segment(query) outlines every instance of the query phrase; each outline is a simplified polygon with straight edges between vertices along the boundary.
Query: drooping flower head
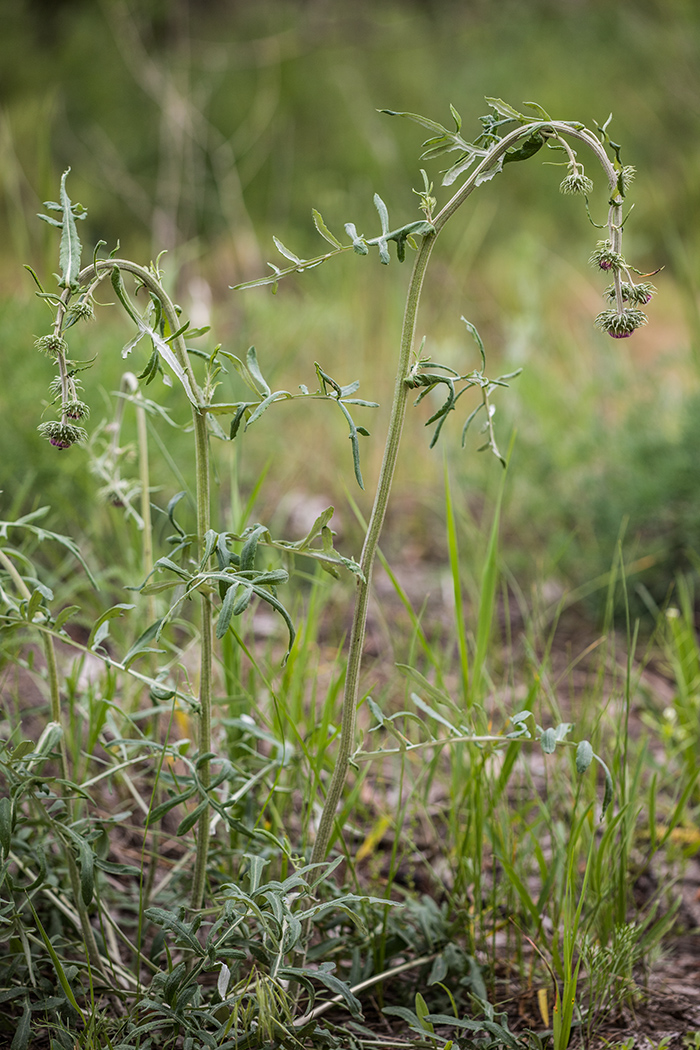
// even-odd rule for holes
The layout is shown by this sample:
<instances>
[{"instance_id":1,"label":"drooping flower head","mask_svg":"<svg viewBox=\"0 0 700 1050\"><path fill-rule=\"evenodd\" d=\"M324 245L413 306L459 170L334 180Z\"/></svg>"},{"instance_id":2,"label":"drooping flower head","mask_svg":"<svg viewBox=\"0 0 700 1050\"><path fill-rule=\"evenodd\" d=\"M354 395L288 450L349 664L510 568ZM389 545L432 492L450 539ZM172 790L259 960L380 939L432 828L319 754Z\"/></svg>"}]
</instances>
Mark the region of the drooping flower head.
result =
<instances>
[{"instance_id":1,"label":"drooping flower head","mask_svg":"<svg viewBox=\"0 0 700 1050\"><path fill-rule=\"evenodd\" d=\"M603 311L595 318L595 325L604 330L613 338L627 338L638 328L647 324L647 318L643 311L636 308L630 307L619 312L613 309Z\"/></svg>"},{"instance_id":2,"label":"drooping flower head","mask_svg":"<svg viewBox=\"0 0 700 1050\"><path fill-rule=\"evenodd\" d=\"M49 440L49 443L60 450L64 450L70 447L74 444L86 440L87 436L86 431L82 428L69 423L64 423L57 421L49 421L40 425L38 429L41 435Z\"/></svg>"}]
</instances>

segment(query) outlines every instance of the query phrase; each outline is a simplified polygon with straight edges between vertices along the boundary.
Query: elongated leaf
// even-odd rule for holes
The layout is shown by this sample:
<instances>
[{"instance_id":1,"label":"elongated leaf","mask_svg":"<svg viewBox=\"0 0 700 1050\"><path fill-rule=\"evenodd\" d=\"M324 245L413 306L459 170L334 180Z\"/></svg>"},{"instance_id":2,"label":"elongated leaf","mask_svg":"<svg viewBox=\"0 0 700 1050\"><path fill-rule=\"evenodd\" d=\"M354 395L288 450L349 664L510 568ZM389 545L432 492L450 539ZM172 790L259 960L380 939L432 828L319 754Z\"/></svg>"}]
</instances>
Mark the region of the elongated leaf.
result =
<instances>
[{"instance_id":1,"label":"elongated leaf","mask_svg":"<svg viewBox=\"0 0 700 1050\"><path fill-rule=\"evenodd\" d=\"M509 1030L502 1025L486 1019L473 1020L466 1018L462 1019L440 1014L429 1014L425 1019L437 1025L443 1025L475 1032L488 1032L494 1036L496 1045L507 1047L511 1050L522 1050L522 1045Z\"/></svg>"},{"instance_id":2,"label":"elongated leaf","mask_svg":"<svg viewBox=\"0 0 700 1050\"><path fill-rule=\"evenodd\" d=\"M284 620L288 629L289 639L288 647L281 663L285 664L291 651L296 635L295 629L288 612L279 600L269 592L262 589L255 588L255 592L259 598L263 600L278 612Z\"/></svg>"},{"instance_id":3,"label":"elongated leaf","mask_svg":"<svg viewBox=\"0 0 700 1050\"><path fill-rule=\"evenodd\" d=\"M94 854L92 849L88 843L80 836L77 843L78 847L78 863L80 875L81 895L85 905L89 905L92 900L94 892Z\"/></svg>"},{"instance_id":4,"label":"elongated leaf","mask_svg":"<svg viewBox=\"0 0 700 1050\"><path fill-rule=\"evenodd\" d=\"M248 370L255 382L266 397L272 392L261 372L258 362L255 346L251 346L247 352L246 362Z\"/></svg>"},{"instance_id":5,"label":"elongated leaf","mask_svg":"<svg viewBox=\"0 0 700 1050\"><path fill-rule=\"evenodd\" d=\"M251 586L242 586L240 593L233 605L232 610L232 616L238 616L242 614L248 606L252 597L254 588Z\"/></svg>"},{"instance_id":6,"label":"elongated leaf","mask_svg":"<svg viewBox=\"0 0 700 1050\"><path fill-rule=\"evenodd\" d=\"M71 169L69 168L62 174L60 192L60 200L62 215L62 233L59 256L61 271L61 279L58 285L76 291L78 287L77 279L80 269L81 243L76 228L74 207L69 199L66 189L66 179ZM77 212L80 217L84 217L84 213Z\"/></svg>"},{"instance_id":7,"label":"elongated leaf","mask_svg":"<svg viewBox=\"0 0 700 1050\"><path fill-rule=\"evenodd\" d=\"M279 976L297 978L302 976L311 977L324 985L334 993L341 996L351 1015L359 1020L363 1019L361 1003L350 989L349 985L332 974L320 969L311 971L290 967L278 970Z\"/></svg>"},{"instance_id":8,"label":"elongated leaf","mask_svg":"<svg viewBox=\"0 0 700 1050\"><path fill-rule=\"evenodd\" d=\"M238 588L238 584L232 584L226 591L224 597L216 628L216 635L217 639L221 639L226 633L230 625L233 614L235 599Z\"/></svg>"},{"instance_id":9,"label":"elongated leaf","mask_svg":"<svg viewBox=\"0 0 700 1050\"><path fill-rule=\"evenodd\" d=\"M542 119L546 121L551 121L552 119L548 113L538 103L530 101L522 102L522 105L531 109Z\"/></svg>"},{"instance_id":10,"label":"elongated leaf","mask_svg":"<svg viewBox=\"0 0 700 1050\"><path fill-rule=\"evenodd\" d=\"M179 380L190 402L197 408L201 407L185 371L166 340L137 313L129 299L118 266L114 266L111 271L111 280L114 290L128 314L137 326L139 330L150 337L155 348Z\"/></svg>"},{"instance_id":11,"label":"elongated leaf","mask_svg":"<svg viewBox=\"0 0 700 1050\"><path fill-rule=\"evenodd\" d=\"M87 1023L85 1016L79 1006L61 963L55 950L36 912L30 899L27 902L32 913L36 926L50 956L55 970L62 988L69 1002L83 1020Z\"/></svg>"},{"instance_id":12,"label":"elongated leaf","mask_svg":"<svg viewBox=\"0 0 700 1050\"><path fill-rule=\"evenodd\" d=\"M197 788L193 787L182 793L166 800L153 809L149 811L146 822L146 826L149 827L160 819L172 809L188 800L195 793Z\"/></svg>"},{"instance_id":13,"label":"elongated leaf","mask_svg":"<svg viewBox=\"0 0 700 1050\"><path fill-rule=\"evenodd\" d=\"M273 240L279 252L286 258L296 264L303 267L306 261L301 259L288 249L286 247L277 237L273 236Z\"/></svg>"},{"instance_id":14,"label":"elongated leaf","mask_svg":"<svg viewBox=\"0 0 700 1050\"><path fill-rule=\"evenodd\" d=\"M334 513L334 507L330 506L323 511L317 518L305 538L294 545L297 550L302 551L306 550L312 542L322 531L332 518Z\"/></svg>"},{"instance_id":15,"label":"elongated leaf","mask_svg":"<svg viewBox=\"0 0 700 1050\"><path fill-rule=\"evenodd\" d=\"M267 408L274 402L278 400L289 399L292 397L291 393L285 390L282 390L271 393L260 402L256 409L252 412L247 421L246 426L247 427L256 422Z\"/></svg>"},{"instance_id":16,"label":"elongated leaf","mask_svg":"<svg viewBox=\"0 0 700 1050\"><path fill-rule=\"evenodd\" d=\"M160 618L148 627L139 637L129 649L123 660L123 665L128 668L137 657L146 653L163 652L163 650L151 648L148 644L158 637L164 623L164 619Z\"/></svg>"},{"instance_id":17,"label":"elongated leaf","mask_svg":"<svg viewBox=\"0 0 700 1050\"><path fill-rule=\"evenodd\" d=\"M55 619L53 625L55 630L59 632L62 631L64 625L71 616L80 611L80 606L74 605L64 607Z\"/></svg>"},{"instance_id":18,"label":"elongated leaf","mask_svg":"<svg viewBox=\"0 0 700 1050\"><path fill-rule=\"evenodd\" d=\"M10 1050L27 1050L30 1044L32 1011L29 1000L25 1000L24 1010L18 1024L10 1046Z\"/></svg>"},{"instance_id":19,"label":"elongated leaf","mask_svg":"<svg viewBox=\"0 0 700 1050\"><path fill-rule=\"evenodd\" d=\"M92 648L106 637L107 632L100 631L102 627L107 625L109 620L121 616L125 612L134 608L134 604L129 604L119 603L105 611L94 624L89 636L87 644L87 648Z\"/></svg>"},{"instance_id":20,"label":"elongated leaf","mask_svg":"<svg viewBox=\"0 0 700 1050\"><path fill-rule=\"evenodd\" d=\"M459 708L454 702L449 695L440 690L431 683L418 671L408 665L399 663L395 665L399 672L410 679L418 685L422 692L429 696L436 702L445 706L457 716L461 713Z\"/></svg>"},{"instance_id":21,"label":"elongated leaf","mask_svg":"<svg viewBox=\"0 0 700 1050\"><path fill-rule=\"evenodd\" d=\"M5 857L9 853L11 846L12 818L12 810L10 798L4 795L0 800L0 846Z\"/></svg>"},{"instance_id":22,"label":"elongated leaf","mask_svg":"<svg viewBox=\"0 0 700 1050\"><path fill-rule=\"evenodd\" d=\"M246 571L254 569L254 565L258 542L262 536L267 531L264 525L256 525L246 541L241 551L240 558L240 567L241 571Z\"/></svg>"},{"instance_id":23,"label":"elongated leaf","mask_svg":"<svg viewBox=\"0 0 700 1050\"><path fill-rule=\"evenodd\" d=\"M0 521L0 539L7 539L8 530L13 527L26 528L42 542L47 539L61 544L75 556L82 566L95 589L99 589L97 582L90 570L75 542L70 538L35 525L34 521L47 513L51 509L47 506L38 509L14 521Z\"/></svg>"},{"instance_id":24,"label":"elongated leaf","mask_svg":"<svg viewBox=\"0 0 700 1050\"><path fill-rule=\"evenodd\" d=\"M193 933L191 929L178 919L176 915L161 908L151 907L144 911L146 917L157 926L170 929L181 942L185 944L201 957L205 955L205 950Z\"/></svg>"},{"instance_id":25,"label":"elongated leaf","mask_svg":"<svg viewBox=\"0 0 700 1050\"><path fill-rule=\"evenodd\" d=\"M427 715L447 728L451 735L459 735L459 731L446 719L427 704L415 693L411 693L411 699L415 705Z\"/></svg>"},{"instance_id":26,"label":"elongated leaf","mask_svg":"<svg viewBox=\"0 0 700 1050\"><path fill-rule=\"evenodd\" d=\"M320 213L316 209L312 209L312 215L315 226L320 235L329 243L336 248L342 248L342 244L331 232L326 225Z\"/></svg>"},{"instance_id":27,"label":"elongated leaf","mask_svg":"<svg viewBox=\"0 0 700 1050\"><path fill-rule=\"evenodd\" d=\"M587 740L583 740L578 744L576 752L576 769L578 774L581 775L589 768L593 758L593 750L591 745Z\"/></svg>"},{"instance_id":28,"label":"elongated leaf","mask_svg":"<svg viewBox=\"0 0 700 1050\"><path fill-rule=\"evenodd\" d=\"M503 164L513 162L527 160L538 152L544 145L545 140L542 135L535 132L519 147L507 151L503 158Z\"/></svg>"},{"instance_id":29,"label":"elongated leaf","mask_svg":"<svg viewBox=\"0 0 700 1050\"><path fill-rule=\"evenodd\" d=\"M526 123L532 119L520 113L507 103L500 98L484 97L487 104L502 116L515 120L521 123Z\"/></svg>"},{"instance_id":30,"label":"elongated leaf","mask_svg":"<svg viewBox=\"0 0 700 1050\"><path fill-rule=\"evenodd\" d=\"M205 812L209 805L209 801L205 799L190 813L181 821L176 831L176 836L181 836L187 834L197 823L201 814Z\"/></svg>"}]
</instances>

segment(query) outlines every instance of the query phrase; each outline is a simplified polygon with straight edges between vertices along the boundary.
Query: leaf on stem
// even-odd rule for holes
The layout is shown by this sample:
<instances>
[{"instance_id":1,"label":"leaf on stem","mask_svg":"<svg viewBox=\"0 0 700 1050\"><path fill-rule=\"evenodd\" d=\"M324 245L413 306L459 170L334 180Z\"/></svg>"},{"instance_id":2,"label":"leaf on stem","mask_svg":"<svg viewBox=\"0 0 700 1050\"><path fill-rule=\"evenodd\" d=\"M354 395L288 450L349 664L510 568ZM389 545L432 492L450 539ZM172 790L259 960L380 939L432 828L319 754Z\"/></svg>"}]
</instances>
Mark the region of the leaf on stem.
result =
<instances>
[{"instance_id":1,"label":"leaf on stem","mask_svg":"<svg viewBox=\"0 0 700 1050\"><path fill-rule=\"evenodd\" d=\"M60 220L41 214L37 217L62 230L59 254L61 273L58 286L76 292L79 287L77 278L80 271L81 243L77 232L76 219L85 219L87 212L81 204L72 204L66 190L66 179L71 169L69 167L62 175L60 187L60 203L47 201L43 204L48 210L60 212L62 216Z\"/></svg>"}]
</instances>

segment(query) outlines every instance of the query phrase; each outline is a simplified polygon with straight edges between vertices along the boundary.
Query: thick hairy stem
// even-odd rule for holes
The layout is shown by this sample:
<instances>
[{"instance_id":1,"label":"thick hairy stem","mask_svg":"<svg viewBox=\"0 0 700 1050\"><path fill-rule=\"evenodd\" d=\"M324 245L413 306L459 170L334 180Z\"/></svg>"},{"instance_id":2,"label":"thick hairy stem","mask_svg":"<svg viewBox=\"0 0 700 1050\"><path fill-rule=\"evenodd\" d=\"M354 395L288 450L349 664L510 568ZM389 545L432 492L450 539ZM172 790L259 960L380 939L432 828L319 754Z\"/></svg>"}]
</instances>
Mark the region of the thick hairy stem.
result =
<instances>
[{"instance_id":1,"label":"thick hairy stem","mask_svg":"<svg viewBox=\"0 0 700 1050\"><path fill-rule=\"evenodd\" d=\"M385 451L376 494L360 561L363 578L358 581L342 708L339 746L317 833L311 860L315 863L325 860L337 809L353 751L361 665L373 565L385 516L395 471L409 391L406 383L414 344L417 314L425 273L436 238L441 229L477 186L481 176L487 173L513 145L537 132L554 137L566 135L582 141L593 151L603 167L612 191L609 218L610 239L614 250L619 251L621 239L621 200L617 191L617 174L601 143L591 132L563 122L543 122L516 128L497 143L477 166L466 181L432 221L435 232L423 236L417 255L407 295L392 408Z\"/></svg>"},{"instance_id":2,"label":"thick hairy stem","mask_svg":"<svg viewBox=\"0 0 700 1050\"><path fill-rule=\"evenodd\" d=\"M198 549L202 548L204 537L210 527L210 482L209 449L205 401L191 366L183 335L178 335L171 344L179 364L185 374L195 403L191 403L195 444L196 492ZM199 696L199 755L208 755L211 751L212 657L213 646L211 605L208 597L201 595L201 650ZM107 273L116 267L135 276L161 303L163 313L172 333L176 333L181 326L175 307L158 280L148 269L123 259L98 260L95 265L87 267L80 273L78 280L80 285ZM209 838L209 815L206 808L198 824L197 847L191 902L193 908L202 907ZM211 783L210 762L207 757L197 770L205 791Z\"/></svg>"}]
</instances>

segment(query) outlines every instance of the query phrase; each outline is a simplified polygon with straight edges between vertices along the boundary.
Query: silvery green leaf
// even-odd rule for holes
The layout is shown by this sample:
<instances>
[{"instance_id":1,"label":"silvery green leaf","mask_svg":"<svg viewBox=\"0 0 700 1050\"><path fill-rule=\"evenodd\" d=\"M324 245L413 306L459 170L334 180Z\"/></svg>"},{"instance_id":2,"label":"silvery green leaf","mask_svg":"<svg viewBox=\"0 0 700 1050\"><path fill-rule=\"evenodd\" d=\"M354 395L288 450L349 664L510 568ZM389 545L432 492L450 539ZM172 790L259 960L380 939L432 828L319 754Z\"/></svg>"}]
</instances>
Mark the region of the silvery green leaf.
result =
<instances>
[{"instance_id":1,"label":"silvery green leaf","mask_svg":"<svg viewBox=\"0 0 700 1050\"><path fill-rule=\"evenodd\" d=\"M0 800L0 846L5 857L9 853L11 845L12 821L12 807L10 798L4 795Z\"/></svg>"},{"instance_id":2,"label":"silvery green leaf","mask_svg":"<svg viewBox=\"0 0 700 1050\"><path fill-rule=\"evenodd\" d=\"M447 728L451 735L459 735L459 731L446 719L427 704L415 693L411 693L411 699L415 705L427 715Z\"/></svg>"},{"instance_id":3,"label":"silvery green leaf","mask_svg":"<svg viewBox=\"0 0 700 1050\"><path fill-rule=\"evenodd\" d=\"M226 998L229 982L230 982L231 972L226 963L222 962L220 972L217 981L217 990L219 995L222 1000Z\"/></svg>"},{"instance_id":4,"label":"silvery green leaf","mask_svg":"<svg viewBox=\"0 0 700 1050\"><path fill-rule=\"evenodd\" d=\"M240 555L240 569L244 571L252 570L254 567L255 556L258 543L263 534L267 531L266 527L262 525L256 525L246 540Z\"/></svg>"},{"instance_id":5,"label":"silvery green leaf","mask_svg":"<svg viewBox=\"0 0 700 1050\"><path fill-rule=\"evenodd\" d=\"M297 265L301 267L305 266L306 261L301 259L288 249L286 247L277 237L273 236L273 240L279 252L286 258Z\"/></svg>"},{"instance_id":6,"label":"silvery green leaf","mask_svg":"<svg viewBox=\"0 0 700 1050\"><path fill-rule=\"evenodd\" d=\"M536 112L538 116L547 121L551 121L552 119L548 113L539 104L534 102L529 101L527 102L523 102L522 105L531 109Z\"/></svg>"},{"instance_id":7,"label":"silvery green leaf","mask_svg":"<svg viewBox=\"0 0 700 1050\"><path fill-rule=\"evenodd\" d=\"M259 367L255 346L252 346L248 349L246 359L247 369L266 397L270 394L271 390L264 378Z\"/></svg>"},{"instance_id":8,"label":"silvery green leaf","mask_svg":"<svg viewBox=\"0 0 700 1050\"><path fill-rule=\"evenodd\" d=\"M312 215L315 227L321 236L333 246L339 249L342 248L342 244L331 232L326 225L320 213L316 209L312 209Z\"/></svg>"},{"instance_id":9,"label":"silvery green leaf","mask_svg":"<svg viewBox=\"0 0 700 1050\"><path fill-rule=\"evenodd\" d=\"M578 744L576 752L576 769L578 774L581 775L586 772L590 765L593 757L593 752L591 744L587 740L583 740Z\"/></svg>"},{"instance_id":10,"label":"silvery green leaf","mask_svg":"<svg viewBox=\"0 0 700 1050\"><path fill-rule=\"evenodd\" d=\"M389 233L389 223L388 210L384 202L376 192L373 199L375 206L378 212L380 219L383 234Z\"/></svg>"},{"instance_id":11,"label":"silvery green leaf","mask_svg":"<svg viewBox=\"0 0 700 1050\"><path fill-rule=\"evenodd\" d=\"M262 400L248 418L246 426L249 426L258 420L265 410L273 403L278 400L289 399L293 397L291 393L285 390L281 390L270 394Z\"/></svg>"},{"instance_id":12,"label":"silvery green leaf","mask_svg":"<svg viewBox=\"0 0 700 1050\"><path fill-rule=\"evenodd\" d=\"M253 594L253 586L242 586L240 595L239 595L232 608L232 615L237 616L242 614L248 606Z\"/></svg>"},{"instance_id":13,"label":"silvery green leaf","mask_svg":"<svg viewBox=\"0 0 700 1050\"><path fill-rule=\"evenodd\" d=\"M442 181L442 185L449 186L453 184L459 176L466 172L475 162L479 157L475 154L470 154L464 156L445 172Z\"/></svg>"},{"instance_id":14,"label":"silvery green leaf","mask_svg":"<svg viewBox=\"0 0 700 1050\"><path fill-rule=\"evenodd\" d=\"M500 98L484 97L487 104L502 116L518 121L522 123L527 123L530 118L526 117Z\"/></svg>"},{"instance_id":15,"label":"silvery green leaf","mask_svg":"<svg viewBox=\"0 0 700 1050\"><path fill-rule=\"evenodd\" d=\"M327 526L334 513L334 507L330 506L323 511L316 519L310 530L304 538L294 546L300 551L304 551L321 532L324 527Z\"/></svg>"},{"instance_id":16,"label":"silvery green leaf","mask_svg":"<svg viewBox=\"0 0 700 1050\"><path fill-rule=\"evenodd\" d=\"M62 233L59 256L62 273L60 286L74 290L78 288L77 278L80 268L81 245L75 222L75 217L84 218L84 212L80 214L77 206L73 206L67 194L66 187L66 180L70 167L62 174L60 193L60 200L63 219L62 224Z\"/></svg>"},{"instance_id":17,"label":"silvery green leaf","mask_svg":"<svg viewBox=\"0 0 700 1050\"><path fill-rule=\"evenodd\" d=\"M229 627L233 612L236 594L239 586L237 583L233 583L226 591L224 597L216 628L216 635L217 639L223 638Z\"/></svg>"},{"instance_id":18,"label":"silvery green leaf","mask_svg":"<svg viewBox=\"0 0 700 1050\"><path fill-rule=\"evenodd\" d=\"M480 172L475 181L475 185L478 186L487 181L489 181L502 171L504 158L500 157L491 167L484 171Z\"/></svg>"},{"instance_id":19,"label":"silvery green leaf","mask_svg":"<svg viewBox=\"0 0 700 1050\"><path fill-rule=\"evenodd\" d=\"M254 588L256 595L267 603L281 615L287 627L289 638L288 648L281 663L285 664L295 640L296 632L288 612L279 600L271 593L263 589Z\"/></svg>"},{"instance_id":20,"label":"silvery green leaf","mask_svg":"<svg viewBox=\"0 0 700 1050\"><path fill-rule=\"evenodd\" d=\"M548 728L541 734L540 742L542 749L545 754L550 754L554 752L557 742L556 731L552 728Z\"/></svg>"}]
</instances>

